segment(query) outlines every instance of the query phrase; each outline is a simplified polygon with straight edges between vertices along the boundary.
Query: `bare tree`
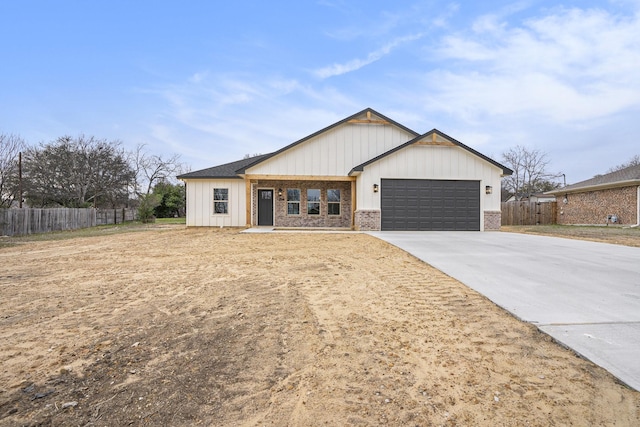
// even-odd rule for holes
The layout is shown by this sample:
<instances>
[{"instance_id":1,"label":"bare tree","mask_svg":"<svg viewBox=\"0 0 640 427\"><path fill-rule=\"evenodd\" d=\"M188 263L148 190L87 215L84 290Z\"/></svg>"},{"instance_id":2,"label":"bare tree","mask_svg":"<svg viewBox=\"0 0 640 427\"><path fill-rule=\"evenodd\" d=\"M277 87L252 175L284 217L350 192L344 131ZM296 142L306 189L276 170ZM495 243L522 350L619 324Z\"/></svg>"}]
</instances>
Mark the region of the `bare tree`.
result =
<instances>
[{"instance_id":1,"label":"bare tree","mask_svg":"<svg viewBox=\"0 0 640 427\"><path fill-rule=\"evenodd\" d=\"M538 192L547 191L559 187L560 184L552 181L562 175L547 172L547 168L549 161L546 154L537 149L530 150L525 147L519 146L514 147L502 154L503 163L513 170L513 175L506 177L503 181L503 185L506 190L520 200Z\"/></svg>"},{"instance_id":2,"label":"bare tree","mask_svg":"<svg viewBox=\"0 0 640 427\"><path fill-rule=\"evenodd\" d=\"M628 167L640 165L640 155L634 155L629 161L616 166L609 169L607 172L608 173L614 172L619 170L628 168Z\"/></svg>"},{"instance_id":3,"label":"bare tree","mask_svg":"<svg viewBox=\"0 0 640 427\"><path fill-rule=\"evenodd\" d=\"M145 148L145 144L139 144L134 152L130 154L130 163L134 172L134 176L131 185L131 191L138 197L146 196L152 193L152 190L156 183L165 180L172 181L175 175L179 174L182 170L183 166L179 161L180 155L176 154L166 157L159 155L150 154Z\"/></svg>"},{"instance_id":4,"label":"bare tree","mask_svg":"<svg viewBox=\"0 0 640 427\"><path fill-rule=\"evenodd\" d=\"M126 203L127 195L127 188L133 173L127 161L126 154L118 141L108 141L82 135L76 138L65 136L57 139L56 141L26 150L24 160L26 195L32 205L43 206L84 207L92 204L112 207Z\"/></svg>"},{"instance_id":5,"label":"bare tree","mask_svg":"<svg viewBox=\"0 0 640 427\"><path fill-rule=\"evenodd\" d=\"M14 201L20 197L20 189L18 163L20 153L26 148L26 144L19 136L12 134L0 134L0 208L7 208L11 207Z\"/></svg>"}]
</instances>

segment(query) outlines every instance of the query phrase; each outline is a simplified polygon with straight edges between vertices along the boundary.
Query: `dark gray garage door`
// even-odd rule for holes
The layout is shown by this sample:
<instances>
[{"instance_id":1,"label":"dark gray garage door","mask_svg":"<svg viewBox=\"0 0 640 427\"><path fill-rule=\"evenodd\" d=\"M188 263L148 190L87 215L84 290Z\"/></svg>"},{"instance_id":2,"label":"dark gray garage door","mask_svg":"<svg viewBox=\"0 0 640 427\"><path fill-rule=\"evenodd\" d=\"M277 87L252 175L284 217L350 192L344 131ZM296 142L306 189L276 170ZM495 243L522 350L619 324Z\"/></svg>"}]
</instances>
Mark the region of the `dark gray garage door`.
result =
<instances>
[{"instance_id":1,"label":"dark gray garage door","mask_svg":"<svg viewBox=\"0 0 640 427\"><path fill-rule=\"evenodd\" d=\"M461 231L480 231L480 181L382 179L381 184L381 230L407 230L411 231L426 230Z\"/></svg>"}]
</instances>

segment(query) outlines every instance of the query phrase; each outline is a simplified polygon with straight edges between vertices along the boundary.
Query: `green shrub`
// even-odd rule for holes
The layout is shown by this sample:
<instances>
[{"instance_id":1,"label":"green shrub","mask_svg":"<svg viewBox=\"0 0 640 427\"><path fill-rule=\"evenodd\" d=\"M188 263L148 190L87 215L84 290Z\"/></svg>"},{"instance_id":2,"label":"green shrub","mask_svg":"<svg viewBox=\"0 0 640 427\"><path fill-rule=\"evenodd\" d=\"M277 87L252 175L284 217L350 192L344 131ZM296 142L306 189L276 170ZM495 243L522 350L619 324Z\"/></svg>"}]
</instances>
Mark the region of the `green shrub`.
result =
<instances>
[{"instance_id":1,"label":"green shrub","mask_svg":"<svg viewBox=\"0 0 640 427\"><path fill-rule=\"evenodd\" d=\"M140 197L140 203L138 209L138 219L143 223L154 223L156 218L154 214L154 210L160 203L160 199L157 195L153 194L149 194L144 196Z\"/></svg>"}]
</instances>

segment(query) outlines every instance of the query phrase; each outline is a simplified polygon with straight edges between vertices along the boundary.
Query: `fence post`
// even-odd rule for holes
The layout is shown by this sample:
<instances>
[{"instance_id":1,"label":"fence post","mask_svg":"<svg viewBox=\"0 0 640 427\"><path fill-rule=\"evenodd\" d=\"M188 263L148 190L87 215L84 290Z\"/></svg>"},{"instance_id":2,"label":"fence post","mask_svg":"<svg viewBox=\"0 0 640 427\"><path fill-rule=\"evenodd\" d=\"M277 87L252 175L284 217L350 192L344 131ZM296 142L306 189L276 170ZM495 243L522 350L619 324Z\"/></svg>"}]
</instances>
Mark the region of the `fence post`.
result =
<instances>
[{"instance_id":1,"label":"fence post","mask_svg":"<svg viewBox=\"0 0 640 427\"><path fill-rule=\"evenodd\" d=\"M109 215L114 214L113 224L125 223L129 215L131 222L136 220L136 209L121 209L117 208L100 210L93 208L82 209L78 208L55 208L49 209L29 208L0 209L0 235L25 235L55 231L85 228L112 223Z\"/></svg>"}]
</instances>

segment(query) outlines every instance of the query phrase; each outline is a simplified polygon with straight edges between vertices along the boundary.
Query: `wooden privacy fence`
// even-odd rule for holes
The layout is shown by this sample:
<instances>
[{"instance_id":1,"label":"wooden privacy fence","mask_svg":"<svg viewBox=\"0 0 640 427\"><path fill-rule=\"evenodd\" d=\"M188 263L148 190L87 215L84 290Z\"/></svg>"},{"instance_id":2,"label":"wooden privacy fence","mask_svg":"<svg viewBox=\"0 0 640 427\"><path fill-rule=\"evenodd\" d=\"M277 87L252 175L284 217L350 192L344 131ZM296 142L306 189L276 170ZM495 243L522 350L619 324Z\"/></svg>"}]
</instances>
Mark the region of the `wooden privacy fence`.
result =
<instances>
[{"instance_id":1,"label":"wooden privacy fence","mask_svg":"<svg viewBox=\"0 0 640 427\"><path fill-rule=\"evenodd\" d=\"M0 235L8 236L33 234L93 227L99 225L116 224L137 219L137 211L133 209L86 209L66 208L44 209L24 208L20 209L0 209Z\"/></svg>"},{"instance_id":2,"label":"wooden privacy fence","mask_svg":"<svg viewBox=\"0 0 640 427\"><path fill-rule=\"evenodd\" d=\"M501 214L502 220L501 224L505 226L512 225L548 225L556 223L556 216L557 202L546 202L542 203L538 202L520 201L518 202L505 202L501 203Z\"/></svg>"},{"instance_id":3,"label":"wooden privacy fence","mask_svg":"<svg viewBox=\"0 0 640 427\"><path fill-rule=\"evenodd\" d=\"M96 212L96 225L119 224L123 222L138 220L138 213L136 209L97 209Z\"/></svg>"}]
</instances>

